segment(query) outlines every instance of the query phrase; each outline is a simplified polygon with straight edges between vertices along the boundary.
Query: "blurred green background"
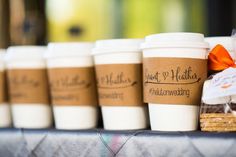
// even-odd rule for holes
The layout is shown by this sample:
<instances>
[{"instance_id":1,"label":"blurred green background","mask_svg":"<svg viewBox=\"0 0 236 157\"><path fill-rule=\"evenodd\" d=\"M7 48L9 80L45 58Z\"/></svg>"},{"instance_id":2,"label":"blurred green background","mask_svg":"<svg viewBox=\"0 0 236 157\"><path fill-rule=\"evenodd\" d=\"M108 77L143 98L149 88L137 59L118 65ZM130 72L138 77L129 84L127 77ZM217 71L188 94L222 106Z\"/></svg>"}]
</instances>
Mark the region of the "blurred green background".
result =
<instances>
[{"instance_id":1,"label":"blurred green background","mask_svg":"<svg viewBox=\"0 0 236 157\"><path fill-rule=\"evenodd\" d=\"M51 42L86 41L94 41L99 39L118 38L143 38L147 35L155 33L166 32L182 32L182 31L203 33L207 36L217 36L230 35L232 29L236 24L236 0L0 0L0 47L5 48L10 45L42 45Z\"/></svg>"}]
</instances>

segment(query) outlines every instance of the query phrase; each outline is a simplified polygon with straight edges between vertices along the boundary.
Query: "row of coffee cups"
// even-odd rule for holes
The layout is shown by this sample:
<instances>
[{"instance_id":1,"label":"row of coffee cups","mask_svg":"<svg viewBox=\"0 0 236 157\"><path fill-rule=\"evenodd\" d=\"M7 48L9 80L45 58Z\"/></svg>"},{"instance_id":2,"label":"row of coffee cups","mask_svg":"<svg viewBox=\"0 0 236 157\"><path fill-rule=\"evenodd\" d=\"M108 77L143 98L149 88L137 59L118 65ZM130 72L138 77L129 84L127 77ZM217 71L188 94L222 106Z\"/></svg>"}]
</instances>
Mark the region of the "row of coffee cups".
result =
<instances>
[{"instance_id":1,"label":"row of coffee cups","mask_svg":"<svg viewBox=\"0 0 236 157\"><path fill-rule=\"evenodd\" d=\"M71 43L50 43L47 47L31 46L18 46L8 48L4 58L7 74L8 90L14 126L18 128L46 128L52 126L52 113L50 103L52 106L56 128L61 129L88 129L96 127L99 113L98 108L98 104L101 106L104 129L116 130L144 129L148 127L150 116L151 129L165 131L183 131L196 130L198 126L198 117L202 88L203 83L207 77L207 54L209 46L202 34L194 33L162 33L148 36L144 40L138 39L122 39L102 40L98 41L94 44L85 42ZM5 126L10 124L9 107L5 102L6 98L2 97L0 108L0 115L5 117L0 119L5 120ZM0 80L3 85L4 66L5 65L1 64Z\"/></svg>"}]
</instances>

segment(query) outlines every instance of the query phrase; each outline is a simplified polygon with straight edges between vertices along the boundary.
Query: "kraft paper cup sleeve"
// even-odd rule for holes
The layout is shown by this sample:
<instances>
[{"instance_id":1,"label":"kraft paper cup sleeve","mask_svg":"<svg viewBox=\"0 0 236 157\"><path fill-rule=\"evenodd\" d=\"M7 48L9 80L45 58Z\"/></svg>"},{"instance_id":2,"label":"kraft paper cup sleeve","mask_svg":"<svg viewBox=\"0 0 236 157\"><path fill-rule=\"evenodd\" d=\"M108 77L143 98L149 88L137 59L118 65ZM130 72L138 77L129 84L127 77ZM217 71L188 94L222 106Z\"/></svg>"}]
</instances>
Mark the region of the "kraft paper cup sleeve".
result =
<instances>
[{"instance_id":1,"label":"kraft paper cup sleeve","mask_svg":"<svg viewBox=\"0 0 236 157\"><path fill-rule=\"evenodd\" d=\"M48 69L48 73L50 88L52 103L53 105L66 106L95 106L98 104L97 101L97 97L95 80L94 71L94 67L81 67L79 68L60 68Z\"/></svg>"},{"instance_id":2,"label":"kraft paper cup sleeve","mask_svg":"<svg viewBox=\"0 0 236 157\"><path fill-rule=\"evenodd\" d=\"M14 69L8 70L7 74L9 85L9 92L10 102L13 103L19 104L24 103L30 104L35 103L48 105L49 103L49 93L48 86L47 73L45 68L41 68L43 69Z\"/></svg>"},{"instance_id":3,"label":"kraft paper cup sleeve","mask_svg":"<svg viewBox=\"0 0 236 157\"><path fill-rule=\"evenodd\" d=\"M7 94L7 87L6 72L4 71L0 71L0 103L4 103L8 101Z\"/></svg>"},{"instance_id":4,"label":"kraft paper cup sleeve","mask_svg":"<svg viewBox=\"0 0 236 157\"><path fill-rule=\"evenodd\" d=\"M140 64L110 64L109 66L105 65L97 65L96 68L97 85L98 89L99 101L101 106L144 106L143 100L142 97L142 64L138 63ZM116 69L116 71L113 70Z\"/></svg>"}]
</instances>

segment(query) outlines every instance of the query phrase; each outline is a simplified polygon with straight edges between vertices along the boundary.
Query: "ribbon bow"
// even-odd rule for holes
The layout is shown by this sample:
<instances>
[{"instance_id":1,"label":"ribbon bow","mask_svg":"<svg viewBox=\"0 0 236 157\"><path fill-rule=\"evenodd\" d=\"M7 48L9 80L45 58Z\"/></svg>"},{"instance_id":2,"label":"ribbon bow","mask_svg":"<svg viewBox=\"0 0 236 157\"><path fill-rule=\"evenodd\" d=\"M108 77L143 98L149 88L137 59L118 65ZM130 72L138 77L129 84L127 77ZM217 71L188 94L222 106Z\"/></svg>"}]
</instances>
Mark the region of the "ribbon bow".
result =
<instances>
[{"instance_id":1,"label":"ribbon bow","mask_svg":"<svg viewBox=\"0 0 236 157\"><path fill-rule=\"evenodd\" d=\"M232 67L236 68L236 64L235 64L233 59L232 58L229 53L222 45L219 44L217 45L213 48L209 54L208 59L208 66L209 70L217 71L221 71L230 67Z\"/></svg>"}]
</instances>

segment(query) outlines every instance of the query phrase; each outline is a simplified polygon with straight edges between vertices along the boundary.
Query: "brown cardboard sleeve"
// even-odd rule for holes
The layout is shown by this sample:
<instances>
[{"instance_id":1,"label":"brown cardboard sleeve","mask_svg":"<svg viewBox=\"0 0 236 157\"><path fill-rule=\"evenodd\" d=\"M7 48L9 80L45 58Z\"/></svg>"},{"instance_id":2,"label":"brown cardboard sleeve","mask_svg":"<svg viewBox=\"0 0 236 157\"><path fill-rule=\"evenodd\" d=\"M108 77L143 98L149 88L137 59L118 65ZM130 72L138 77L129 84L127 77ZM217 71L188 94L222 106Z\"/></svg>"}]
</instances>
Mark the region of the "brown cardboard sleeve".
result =
<instances>
[{"instance_id":1,"label":"brown cardboard sleeve","mask_svg":"<svg viewBox=\"0 0 236 157\"><path fill-rule=\"evenodd\" d=\"M13 104L25 103L26 104L32 104L36 103L43 104L49 104L49 95L47 75L46 69L11 69L7 71L8 84L9 90L9 94L10 102Z\"/></svg>"},{"instance_id":2,"label":"brown cardboard sleeve","mask_svg":"<svg viewBox=\"0 0 236 157\"><path fill-rule=\"evenodd\" d=\"M102 106L138 106L143 105L142 90L142 64L105 64L103 65L96 65L96 70L97 84L99 99L99 104Z\"/></svg>"},{"instance_id":3,"label":"brown cardboard sleeve","mask_svg":"<svg viewBox=\"0 0 236 157\"><path fill-rule=\"evenodd\" d=\"M144 58L143 65L143 74L144 96L144 101L149 103L164 104L172 104L193 105L200 105L201 96L203 83L207 77L207 59L175 58L168 58L154 57L152 58Z\"/></svg>"},{"instance_id":4,"label":"brown cardboard sleeve","mask_svg":"<svg viewBox=\"0 0 236 157\"><path fill-rule=\"evenodd\" d=\"M6 75L5 71L0 71L0 103L6 102L7 100L7 87L6 82L7 84L6 79Z\"/></svg>"},{"instance_id":5,"label":"brown cardboard sleeve","mask_svg":"<svg viewBox=\"0 0 236 157\"><path fill-rule=\"evenodd\" d=\"M67 106L93 106L98 104L97 101L97 94L96 87L95 74L94 67L77 67L75 68L52 68L48 70L51 97L53 106L54 105Z\"/></svg>"}]
</instances>

